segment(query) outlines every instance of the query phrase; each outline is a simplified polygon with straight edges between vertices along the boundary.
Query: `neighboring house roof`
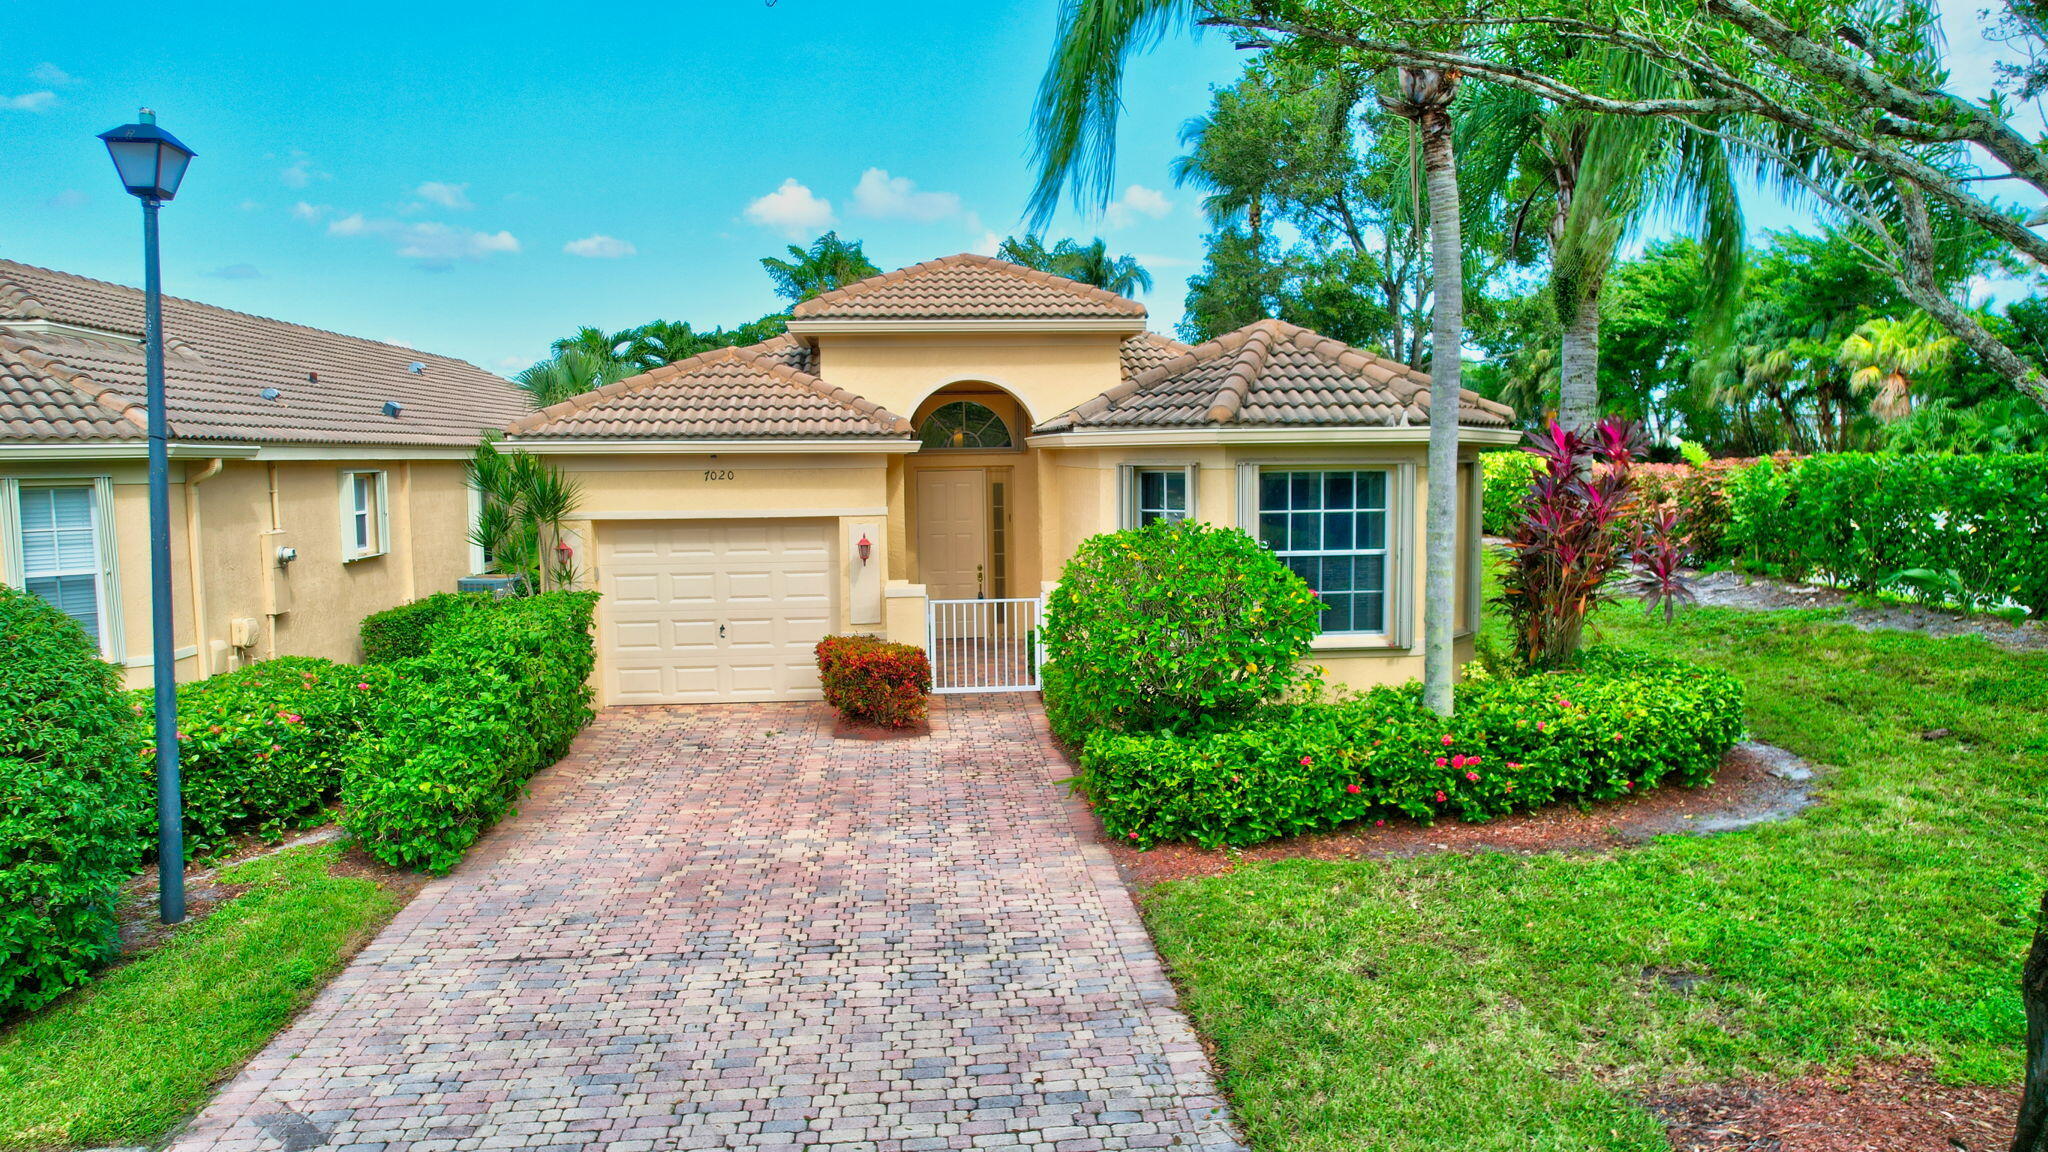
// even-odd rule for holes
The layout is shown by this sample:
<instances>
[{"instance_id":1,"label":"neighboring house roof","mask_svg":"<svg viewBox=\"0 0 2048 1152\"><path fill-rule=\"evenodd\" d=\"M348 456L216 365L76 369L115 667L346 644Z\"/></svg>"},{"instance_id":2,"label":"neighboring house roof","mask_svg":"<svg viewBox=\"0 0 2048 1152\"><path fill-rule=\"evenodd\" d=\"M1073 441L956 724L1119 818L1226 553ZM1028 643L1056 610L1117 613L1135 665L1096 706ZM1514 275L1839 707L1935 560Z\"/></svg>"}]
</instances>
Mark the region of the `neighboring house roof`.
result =
<instances>
[{"instance_id":1,"label":"neighboring house roof","mask_svg":"<svg viewBox=\"0 0 2048 1152\"><path fill-rule=\"evenodd\" d=\"M1103 289L992 257L964 252L869 277L794 305L791 314L793 322L824 320L1067 320L1144 318L1144 305Z\"/></svg>"},{"instance_id":2,"label":"neighboring house roof","mask_svg":"<svg viewBox=\"0 0 2048 1152\"><path fill-rule=\"evenodd\" d=\"M164 297L166 404L171 436L178 440L407 446L466 446L532 408L524 392L513 383L460 360L233 311L174 297ZM133 440L142 426L147 383L142 338L144 306L140 290L0 259L0 444ZM401 405L397 416L383 414L387 401ZM278 389L275 400L262 397L265 388Z\"/></svg>"},{"instance_id":3,"label":"neighboring house roof","mask_svg":"<svg viewBox=\"0 0 2048 1152\"><path fill-rule=\"evenodd\" d=\"M698 440L749 439L904 438L912 431L910 421L789 364L802 344L784 335L749 347L716 349L570 398L511 423L505 431L518 440L559 439Z\"/></svg>"},{"instance_id":4,"label":"neighboring house roof","mask_svg":"<svg viewBox=\"0 0 2048 1152\"><path fill-rule=\"evenodd\" d=\"M1120 353L1122 378L1128 380L1160 366L1189 351L1189 346L1168 337L1147 331L1132 336L1122 343Z\"/></svg>"},{"instance_id":5,"label":"neighboring house roof","mask_svg":"<svg viewBox=\"0 0 2048 1152\"><path fill-rule=\"evenodd\" d=\"M1429 423L1429 377L1403 364L1365 352L1284 321L1262 320L1185 351L1039 426L1040 433L1101 429L1216 427L1415 426ZM1514 417L1511 409L1467 390L1461 393L1459 424L1472 427L1507 428Z\"/></svg>"}]
</instances>

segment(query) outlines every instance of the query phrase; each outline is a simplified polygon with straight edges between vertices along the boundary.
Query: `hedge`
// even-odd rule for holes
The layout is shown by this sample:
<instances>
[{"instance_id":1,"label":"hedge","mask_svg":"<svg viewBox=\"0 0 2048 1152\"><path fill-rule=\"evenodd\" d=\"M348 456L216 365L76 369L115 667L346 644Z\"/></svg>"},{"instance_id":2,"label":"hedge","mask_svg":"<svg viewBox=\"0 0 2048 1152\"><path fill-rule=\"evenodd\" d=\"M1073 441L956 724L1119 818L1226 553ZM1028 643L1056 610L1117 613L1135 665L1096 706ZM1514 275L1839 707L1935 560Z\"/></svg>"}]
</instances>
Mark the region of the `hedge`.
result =
<instances>
[{"instance_id":1,"label":"hedge","mask_svg":"<svg viewBox=\"0 0 2048 1152\"><path fill-rule=\"evenodd\" d=\"M1945 456L1847 453L1811 457L1782 465L1766 462L1741 471L1729 484L1731 522L1727 540L1746 566L1798 578L1814 573L1857 590L1874 591L1898 584L1901 573L1919 569L1936 575L1943 594L1970 606L2018 603L2037 616L2048 614L2048 455Z\"/></svg>"},{"instance_id":2,"label":"hedge","mask_svg":"<svg viewBox=\"0 0 2048 1152\"><path fill-rule=\"evenodd\" d=\"M188 855L219 847L233 834L252 831L273 841L291 828L317 822L340 787L346 749L360 731L368 699L381 689L381 670L288 655L178 687L181 788ZM153 704L148 689L134 693L144 741L153 740ZM148 774L155 750L142 749L142 771Z\"/></svg>"},{"instance_id":3,"label":"hedge","mask_svg":"<svg viewBox=\"0 0 2048 1152\"><path fill-rule=\"evenodd\" d=\"M440 872L452 867L482 832L508 811L531 773L558 758L592 715L588 679L595 661L590 629L596 593L560 592L519 599L487 601L447 617L425 630L426 653L385 665L390 690L373 694L367 706L364 735L348 751L342 794L344 824L376 858L397 866Z\"/></svg>"},{"instance_id":4,"label":"hedge","mask_svg":"<svg viewBox=\"0 0 2048 1152\"><path fill-rule=\"evenodd\" d=\"M932 679L931 667L924 651L913 645L887 642L876 637L861 635L826 635L814 648L825 701L847 717L893 728L909 727L926 718Z\"/></svg>"},{"instance_id":5,"label":"hedge","mask_svg":"<svg viewBox=\"0 0 2048 1152\"><path fill-rule=\"evenodd\" d=\"M451 614L488 599L487 594L443 592L367 616L358 627L364 662L368 664L388 663L426 654L428 633Z\"/></svg>"},{"instance_id":6,"label":"hedge","mask_svg":"<svg viewBox=\"0 0 2048 1152\"><path fill-rule=\"evenodd\" d=\"M1543 463L1535 454L1519 449L1484 452L1479 457L1482 481L1482 527L1485 535L1508 536L1521 513L1523 501Z\"/></svg>"},{"instance_id":7,"label":"hedge","mask_svg":"<svg viewBox=\"0 0 2048 1152\"><path fill-rule=\"evenodd\" d=\"M1687 663L1589 648L1578 668L1508 679L1473 678L1461 686L1456 715L1447 721L1423 706L1419 686L1380 688L1347 700L1274 706L1253 721L1204 735L1093 733L1082 752L1080 783L1111 836L1142 846L1170 840L1241 846L1375 816L1405 815L1426 821L1449 815L1475 821L1564 799L1606 800L1666 782L1689 786L1709 784L1723 753L1743 733L1743 696L1733 676Z\"/></svg>"},{"instance_id":8,"label":"hedge","mask_svg":"<svg viewBox=\"0 0 2048 1152\"><path fill-rule=\"evenodd\" d=\"M117 947L114 903L117 889L140 860L152 822L152 776L136 772L137 727L116 668L100 660L94 642L70 619L37 596L0 585L0 1017L39 1007L86 979Z\"/></svg>"}]
</instances>

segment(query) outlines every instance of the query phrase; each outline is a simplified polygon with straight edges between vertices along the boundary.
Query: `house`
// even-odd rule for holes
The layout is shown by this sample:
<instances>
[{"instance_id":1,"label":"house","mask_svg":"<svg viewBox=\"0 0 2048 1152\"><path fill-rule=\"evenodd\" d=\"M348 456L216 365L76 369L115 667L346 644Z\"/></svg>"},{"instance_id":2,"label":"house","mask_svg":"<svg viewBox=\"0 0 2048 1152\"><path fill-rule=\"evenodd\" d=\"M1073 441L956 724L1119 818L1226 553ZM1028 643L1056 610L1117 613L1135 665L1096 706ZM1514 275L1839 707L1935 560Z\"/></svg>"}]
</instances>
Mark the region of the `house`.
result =
<instances>
[{"instance_id":1,"label":"house","mask_svg":"<svg viewBox=\"0 0 2048 1152\"><path fill-rule=\"evenodd\" d=\"M1085 537L1162 518L1194 517L1251 531L1308 580L1328 606L1314 656L1334 680L1357 687L1420 676L1428 378L1409 368L1280 321L1261 321L1195 348L1148 332L1143 305L1105 291L989 257L961 254L871 277L795 306L786 335L750 347L717 349L512 420L505 443L553 459L581 485L583 502L568 535L578 565L600 591L598 695L606 705L815 697L811 645L826 632L866 631L930 647L940 689L1031 685L1038 600ZM1476 627L1480 602L1478 449L1516 442L1509 409L1466 392L1460 399L1461 646Z\"/></svg>"},{"instance_id":2,"label":"house","mask_svg":"<svg viewBox=\"0 0 2048 1152\"><path fill-rule=\"evenodd\" d=\"M482 566L466 538L474 508L465 465L483 429L501 428L532 408L518 387L462 361L167 297L164 303L175 641L181 680L216 673L249 661L287 653L356 660L358 623L365 615L453 585ZM134 289L0 259L0 579L42 594L75 618L136 686L149 682L151 659L142 294Z\"/></svg>"}]
</instances>

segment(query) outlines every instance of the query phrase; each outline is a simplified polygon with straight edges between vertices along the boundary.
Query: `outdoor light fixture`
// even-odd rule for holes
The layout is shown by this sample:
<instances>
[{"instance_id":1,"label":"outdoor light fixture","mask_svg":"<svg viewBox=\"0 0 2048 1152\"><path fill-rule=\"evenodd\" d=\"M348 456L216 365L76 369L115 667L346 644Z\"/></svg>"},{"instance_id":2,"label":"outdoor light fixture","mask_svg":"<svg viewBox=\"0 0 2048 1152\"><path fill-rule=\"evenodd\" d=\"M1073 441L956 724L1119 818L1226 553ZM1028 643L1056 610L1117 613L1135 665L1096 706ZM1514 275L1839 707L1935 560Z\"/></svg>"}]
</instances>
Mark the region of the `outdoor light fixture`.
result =
<instances>
[{"instance_id":1,"label":"outdoor light fixture","mask_svg":"<svg viewBox=\"0 0 2048 1152\"><path fill-rule=\"evenodd\" d=\"M177 924L185 918L184 864L176 708L176 659L173 624L167 432L157 210L175 195L194 152L156 125L154 113L145 107L136 122L100 133L126 190L141 200L144 220L145 314L149 532L151 584L154 732L158 811L159 915L164 924Z\"/></svg>"},{"instance_id":2,"label":"outdoor light fixture","mask_svg":"<svg viewBox=\"0 0 2048 1152\"><path fill-rule=\"evenodd\" d=\"M118 127L98 135L109 151L124 186L129 193L143 199L164 202L174 198L194 152L156 125L154 112L146 108L139 111L139 122Z\"/></svg>"},{"instance_id":3,"label":"outdoor light fixture","mask_svg":"<svg viewBox=\"0 0 2048 1152\"><path fill-rule=\"evenodd\" d=\"M869 561L873 546L871 541L864 532L857 544L858 555L863 567Z\"/></svg>"}]
</instances>

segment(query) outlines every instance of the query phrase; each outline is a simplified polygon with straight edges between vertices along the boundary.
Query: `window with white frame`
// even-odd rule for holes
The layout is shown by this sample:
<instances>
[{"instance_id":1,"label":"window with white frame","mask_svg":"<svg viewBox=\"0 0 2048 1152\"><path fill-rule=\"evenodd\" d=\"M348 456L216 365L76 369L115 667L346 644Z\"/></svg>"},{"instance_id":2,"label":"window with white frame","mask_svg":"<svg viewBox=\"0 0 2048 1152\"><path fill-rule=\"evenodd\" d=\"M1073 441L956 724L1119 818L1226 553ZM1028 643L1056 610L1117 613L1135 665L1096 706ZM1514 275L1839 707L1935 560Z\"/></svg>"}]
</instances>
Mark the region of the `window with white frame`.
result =
<instances>
[{"instance_id":1,"label":"window with white frame","mask_svg":"<svg viewBox=\"0 0 2048 1152\"><path fill-rule=\"evenodd\" d=\"M16 507L20 571L24 590L39 596L73 618L104 651L106 600L104 552L100 535L96 488L92 485L23 485L19 488Z\"/></svg>"},{"instance_id":2,"label":"window with white frame","mask_svg":"<svg viewBox=\"0 0 2048 1152\"><path fill-rule=\"evenodd\" d=\"M1389 472L1377 470L1268 468L1260 471L1257 487L1258 538L1316 591L1324 605L1323 626L1325 633L1384 633L1388 631Z\"/></svg>"},{"instance_id":3,"label":"window with white frame","mask_svg":"<svg viewBox=\"0 0 2048 1152\"><path fill-rule=\"evenodd\" d=\"M1140 467L1132 470L1131 485L1131 524L1142 527L1158 521L1177 521L1187 519L1191 513L1191 471L1184 467L1160 468Z\"/></svg>"},{"instance_id":4,"label":"window with white frame","mask_svg":"<svg viewBox=\"0 0 2048 1152\"><path fill-rule=\"evenodd\" d=\"M342 556L345 562L381 555L387 551L388 518L386 508L385 472L377 471L354 471L341 474Z\"/></svg>"}]
</instances>

